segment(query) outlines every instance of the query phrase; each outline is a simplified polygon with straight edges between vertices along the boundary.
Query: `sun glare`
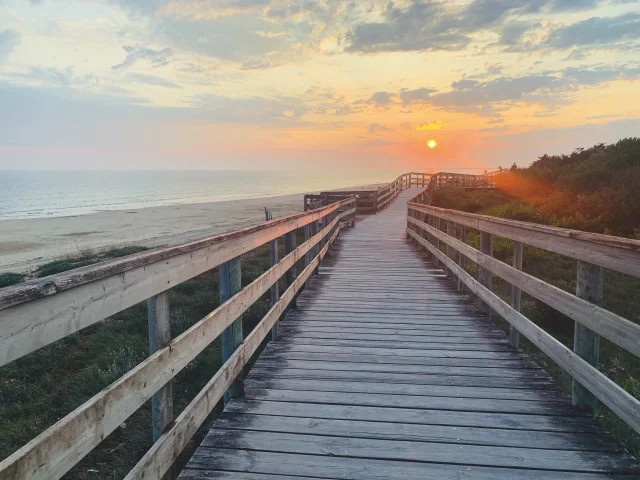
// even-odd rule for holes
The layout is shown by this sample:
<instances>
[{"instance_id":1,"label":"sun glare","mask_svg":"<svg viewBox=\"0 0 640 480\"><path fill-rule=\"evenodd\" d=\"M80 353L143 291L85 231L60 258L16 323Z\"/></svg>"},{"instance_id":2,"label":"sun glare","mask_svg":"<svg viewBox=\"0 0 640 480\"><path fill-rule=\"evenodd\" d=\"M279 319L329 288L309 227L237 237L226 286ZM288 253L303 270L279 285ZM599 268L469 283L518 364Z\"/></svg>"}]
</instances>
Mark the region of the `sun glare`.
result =
<instances>
[{"instance_id":1,"label":"sun glare","mask_svg":"<svg viewBox=\"0 0 640 480\"><path fill-rule=\"evenodd\" d=\"M436 147L436 145L437 145L435 140L430 140L427 142L427 146L432 149Z\"/></svg>"}]
</instances>

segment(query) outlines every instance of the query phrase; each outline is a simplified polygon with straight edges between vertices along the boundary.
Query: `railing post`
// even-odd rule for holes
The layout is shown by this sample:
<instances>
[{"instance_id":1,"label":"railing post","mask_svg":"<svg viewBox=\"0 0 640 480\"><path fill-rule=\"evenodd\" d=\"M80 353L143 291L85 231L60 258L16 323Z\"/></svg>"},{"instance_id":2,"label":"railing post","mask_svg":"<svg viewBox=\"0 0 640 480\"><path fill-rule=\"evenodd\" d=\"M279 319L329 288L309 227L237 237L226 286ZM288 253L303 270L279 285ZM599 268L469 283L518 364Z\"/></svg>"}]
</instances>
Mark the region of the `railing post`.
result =
<instances>
[{"instance_id":1,"label":"railing post","mask_svg":"<svg viewBox=\"0 0 640 480\"><path fill-rule=\"evenodd\" d=\"M284 254L285 256L295 250L296 246L295 230L290 232L289 232L284 235ZM285 290L289 288L295 280L296 274L295 266L292 266L285 274ZM289 308L296 308L297 306L296 297L290 302ZM310 234L312 236L314 235L313 228ZM315 225L314 221L311 225Z\"/></svg>"},{"instance_id":2,"label":"railing post","mask_svg":"<svg viewBox=\"0 0 640 480\"><path fill-rule=\"evenodd\" d=\"M169 302L169 292L165 291L147 300L148 316L149 351L150 355L162 348L171 340L170 325ZM167 425L173 421L173 407L172 384L170 381L152 397L153 434L154 442L162 434Z\"/></svg>"},{"instance_id":3,"label":"railing post","mask_svg":"<svg viewBox=\"0 0 640 480\"><path fill-rule=\"evenodd\" d=\"M147 300L148 318L149 351L150 355L162 348L171 340L170 325L169 298L169 292L165 291ZM156 394L152 396L152 419L153 441L156 442L164 432L169 425L174 421L173 410L173 400L172 381L168 381ZM165 480L171 480L174 476L173 465L162 478Z\"/></svg>"},{"instance_id":4,"label":"railing post","mask_svg":"<svg viewBox=\"0 0 640 480\"><path fill-rule=\"evenodd\" d=\"M581 298L595 305L601 306L603 295L603 268L583 261L578 261L577 270L577 284L576 295ZM597 369L599 361L600 335L575 321L574 334L574 352ZM585 409L590 409L594 416L597 414L597 398L581 384L573 379L572 398L573 404L576 408Z\"/></svg>"},{"instance_id":5,"label":"railing post","mask_svg":"<svg viewBox=\"0 0 640 480\"><path fill-rule=\"evenodd\" d=\"M464 270L465 268L466 260L464 256L461 252L458 252L458 265ZM460 229L460 241L466 244L466 226L461 224ZM460 277L458 277L458 283L457 287L459 292L462 292L464 289L464 285Z\"/></svg>"},{"instance_id":6,"label":"railing post","mask_svg":"<svg viewBox=\"0 0 640 480\"><path fill-rule=\"evenodd\" d=\"M311 238L310 231L310 225L308 224L304 226L304 237L305 241L309 240L310 236ZM304 261L305 267L310 264L311 258L311 250L306 253L305 254Z\"/></svg>"},{"instance_id":7,"label":"railing post","mask_svg":"<svg viewBox=\"0 0 640 480\"><path fill-rule=\"evenodd\" d=\"M219 277L220 299L221 304L228 300L241 290L241 265L240 258L237 257L220 265L219 270ZM226 328L221 335L222 357L223 363L227 361L233 353L243 341L242 315L235 320L233 324ZM224 401L225 405L233 398L244 396L243 375L239 374L224 395Z\"/></svg>"},{"instance_id":8,"label":"railing post","mask_svg":"<svg viewBox=\"0 0 640 480\"><path fill-rule=\"evenodd\" d=\"M279 249L279 242L278 237L270 242L270 265L274 266L278 263ZM279 298L279 289L278 280L270 287L270 298L271 306L275 305ZM278 337L279 321L277 321L272 328L271 333L271 337L272 341L277 341Z\"/></svg>"},{"instance_id":9,"label":"railing post","mask_svg":"<svg viewBox=\"0 0 640 480\"><path fill-rule=\"evenodd\" d=\"M480 251L488 255L493 255L493 237L491 234L484 232L480 232ZM490 290L492 289L492 276L490 271L482 267L478 266L478 281L484 286ZM478 309L482 312L487 314L490 320L491 318L491 310L487 304L480 299L478 299Z\"/></svg>"},{"instance_id":10,"label":"railing post","mask_svg":"<svg viewBox=\"0 0 640 480\"><path fill-rule=\"evenodd\" d=\"M435 216L434 217L434 227L438 230L440 230L441 219L439 217ZM436 237L434 235L434 240L433 244L437 250L440 250L440 240ZM434 258L434 262L437 268L439 266L439 262L437 258ZM444 269L446 274L446 266L443 265L442 269Z\"/></svg>"},{"instance_id":11,"label":"railing post","mask_svg":"<svg viewBox=\"0 0 640 480\"><path fill-rule=\"evenodd\" d=\"M513 267L522 270L523 254L523 243L515 241L514 242ZM519 312L521 307L521 289L512 284L511 293L511 306ZM517 349L519 348L519 331L512 325L510 325L509 336L509 343L512 348Z\"/></svg>"},{"instance_id":12,"label":"railing post","mask_svg":"<svg viewBox=\"0 0 640 480\"><path fill-rule=\"evenodd\" d=\"M447 221L447 234L450 236L455 238L456 234L456 227L455 223L451 221ZM454 257L455 253L454 249L448 243L446 246L446 254L451 260L455 261ZM453 279L454 278L454 274L452 270L448 270L448 276Z\"/></svg>"}]
</instances>

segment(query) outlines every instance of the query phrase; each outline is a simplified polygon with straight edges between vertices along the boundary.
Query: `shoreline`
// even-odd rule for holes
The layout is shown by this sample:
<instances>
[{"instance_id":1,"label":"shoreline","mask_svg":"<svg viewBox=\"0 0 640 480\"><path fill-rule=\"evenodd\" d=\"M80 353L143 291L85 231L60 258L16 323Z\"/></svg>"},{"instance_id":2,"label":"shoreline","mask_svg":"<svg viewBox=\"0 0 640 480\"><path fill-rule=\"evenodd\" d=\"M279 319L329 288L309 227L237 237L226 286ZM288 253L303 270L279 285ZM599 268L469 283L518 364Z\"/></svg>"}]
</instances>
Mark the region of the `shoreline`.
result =
<instances>
[{"instance_id":1,"label":"shoreline","mask_svg":"<svg viewBox=\"0 0 640 480\"><path fill-rule=\"evenodd\" d=\"M107 210L81 215L59 217L8 219L2 220L0 232L0 273L10 272L25 273L44 263L69 256L77 255L88 250L99 252L110 248L134 245L153 247L180 243L204 236L213 235L264 222L264 207L271 209L275 218L302 211L304 193L291 195L256 197L245 199L168 205L119 210Z\"/></svg>"}]
</instances>

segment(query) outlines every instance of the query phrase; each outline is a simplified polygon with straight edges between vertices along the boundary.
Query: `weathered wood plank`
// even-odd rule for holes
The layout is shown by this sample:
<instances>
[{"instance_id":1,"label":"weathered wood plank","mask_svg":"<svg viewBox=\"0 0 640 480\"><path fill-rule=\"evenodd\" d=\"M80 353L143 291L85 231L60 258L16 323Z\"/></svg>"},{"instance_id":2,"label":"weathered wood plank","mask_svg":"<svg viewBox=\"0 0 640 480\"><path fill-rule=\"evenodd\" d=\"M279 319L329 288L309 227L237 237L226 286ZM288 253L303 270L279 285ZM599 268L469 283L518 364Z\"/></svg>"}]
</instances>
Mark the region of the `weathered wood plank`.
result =
<instances>
[{"instance_id":1,"label":"weathered wood plank","mask_svg":"<svg viewBox=\"0 0 640 480\"><path fill-rule=\"evenodd\" d=\"M317 418L310 422L308 418L232 413L226 412L216 423L216 428L223 428L243 430L258 430L296 434L339 435L352 437L423 442L440 442L445 443L527 448L532 449L598 452L624 452L624 449L615 443L609 434L597 435L540 431L470 427L461 428L453 426L409 424L401 423L391 423L383 421L367 421ZM202 444L208 446L208 439Z\"/></svg>"},{"instance_id":2,"label":"weathered wood plank","mask_svg":"<svg viewBox=\"0 0 640 480\"><path fill-rule=\"evenodd\" d=\"M600 474L594 473L502 468L431 463L426 471L425 465L414 462L390 461L370 459L341 457L321 455L303 455L246 450L214 449L201 449L202 455L194 456L188 466L190 468L183 478L196 479L213 478L208 475L207 470L215 461L216 469L223 470L284 475L303 475L316 478L348 478L354 480L387 480L391 478L399 478L407 480L422 480L429 478L444 480L511 480L515 478L526 480L538 480L542 478L552 480L635 480L638 476L634 474L612 476L606 473ZM429 476L425 478L425 470Z\"/></svg>"},{"instance_id":3,"label":"weathered wood plank","mask_svg":"<svg viewBox=\"0 0 640 480\"><path fill-rule=\"evenodd\" d=\"M403 408L419 408L427 410L439 410L477 412L552 415L563 416L578 415L569 404L560 405L556 402L530 402L514 400L441 397L434 397L403 395L371 394L338 392L310 392L291 390L247 389L247 398L275 401L317 403L328 403L335 404Z\"/></svg>"},{"instance_id":4,"label":"weathered wood plank","mask_svg":"<svg viewBox=\"0 0 640 480\"><path fill-rule=\"evenodd\" d=\"M274 415L312 419L318 418L368 421L373 422L383 420L387 422L402 424L437 425L446 426L492 428L510 430L543 431L557 432L602 434L603 430L588 417L580 416L558 416L476 412L384 407L353 405L270 401L246 399L238 399L226 406L226 412L252 413L262 415Z\"/></svg>"},{"instance_id":5,"label":"weathered wood plank","mask_svg":"<svg viewBox=\"0 0 640 480\"><path fill-rule=\"evenodd\" d=\"M523 389L504 387L440 385L435 384L385 383L364 381L360 382L345 381L338 379L325 380L321 379L302 380L283 377L265 377L261 375L250 375L246 381L247 387L257 389L286 390L361 393L368 393L402 395L447 397L490 398L511 400L561 402L568 403L569 396L558 389L551 388L547 385L537 388Z\"/></svg>"},{"instance_id":6,"label":"weathered wood plank","mask_svg":"<svg viewBox=\"0 0 640 480\"><path fill-rule=\"evenodd\" d=\"M422 462L432 462L463 465L521 468L579 472L635 473L640 471L635 461L629 454L609 452L605 454L592 452L588 455L568 450L545 450L526 448L426 442L419 442L340 436L297 434L252 430L248 432L216 428L211 430L203 442L203 447L237 449L313 455L324 455L332 457L370 458ZM202 447L193 457L194 462L208 457L206 449Z\"/></svg>"}]
</instances>

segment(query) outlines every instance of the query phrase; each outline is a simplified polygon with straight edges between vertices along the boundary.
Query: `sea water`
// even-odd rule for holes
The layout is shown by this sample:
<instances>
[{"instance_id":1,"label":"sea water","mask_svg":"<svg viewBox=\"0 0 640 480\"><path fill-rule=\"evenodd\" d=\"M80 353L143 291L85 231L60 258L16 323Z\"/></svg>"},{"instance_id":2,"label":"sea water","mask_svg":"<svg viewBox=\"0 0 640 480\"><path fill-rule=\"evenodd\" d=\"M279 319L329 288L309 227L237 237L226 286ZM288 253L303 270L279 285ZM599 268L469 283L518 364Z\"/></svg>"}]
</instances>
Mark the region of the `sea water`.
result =
<instances>
[{"instance_id":1,"label":"sea water","mask_svg":"<svg viewBox=\"0 0 640 480\"><path fill-rule=\"evenodd\" d=\"M0 219L19 218L35 218L78 215L107 210L115 210L179 204L222 201L313 192L346 187L391 182L403 171L350 171L328 172L290 171L38 171L28 171L0 171Z\"/></svg>"}]
</instances>

